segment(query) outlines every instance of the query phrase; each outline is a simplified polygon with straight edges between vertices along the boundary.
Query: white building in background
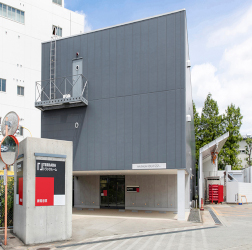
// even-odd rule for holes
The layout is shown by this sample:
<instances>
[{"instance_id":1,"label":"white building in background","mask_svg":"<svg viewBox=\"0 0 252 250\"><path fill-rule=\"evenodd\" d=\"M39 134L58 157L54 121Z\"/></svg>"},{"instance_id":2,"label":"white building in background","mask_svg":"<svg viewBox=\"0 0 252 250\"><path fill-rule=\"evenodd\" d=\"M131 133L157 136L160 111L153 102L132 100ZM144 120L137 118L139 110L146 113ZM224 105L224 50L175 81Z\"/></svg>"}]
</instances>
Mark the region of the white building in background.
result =
<instances>
[{"instance_id":1,"label":"white building in background","mask_svg":"<svg viewBox=\"0 0 252 250\"><path fill-rule=\"evenodd\" d=\"M64 0L25 0L21 1L15 0L0 0L0 125L5 115L10 111L15 111L21 119L21 124L30 130L33 136L40 137L41 129L41 111L34 107L35 97L35 82L41 79L41 42L50 40L55 32L55 27L57 27L57 36L62 37L78 34L84 32L84 16L76 13L64 8ZM29 135L29 131L23 130L23 135L18 139L20 140Z\"/></svg>"},{"instance_id":2,"label":"white building in background","mask_svg":"<svg viewBox=\"0 0 252 250\"><path fill-rule=\"evenodd\" d=\"M246 159L248 156L246 153L246 148L247 144L246 142L247 136L252 136L250 135L242 135L243 139L243 140L239 142L239 151L240 153L238 154L238 158L242 161L241 164L243 168L245 168L249 167L248 163L247 163ZM252 160L252 156L251 154L251 158Z\"/></svg>"}]
</instances>

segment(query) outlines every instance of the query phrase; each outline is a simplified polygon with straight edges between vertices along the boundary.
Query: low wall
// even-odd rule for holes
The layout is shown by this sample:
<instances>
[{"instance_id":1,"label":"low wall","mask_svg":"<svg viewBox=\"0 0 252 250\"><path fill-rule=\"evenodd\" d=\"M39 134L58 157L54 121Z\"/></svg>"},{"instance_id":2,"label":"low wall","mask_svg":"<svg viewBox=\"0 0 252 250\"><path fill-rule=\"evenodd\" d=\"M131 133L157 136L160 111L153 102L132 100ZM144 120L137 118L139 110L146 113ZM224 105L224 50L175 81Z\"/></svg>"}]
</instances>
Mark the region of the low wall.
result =
<instances>
[{"instance_id":1,"label":"low wall","mask_svg":"<svg viewBox=\"0 0 252 250\"><path fill-rule=\"evenodd\" d=\"M248 203L252 203L252 183L236 182L228 182L226 188L227 192L226 201L228 203L238 203L242 201L242 203L245 203L246 201L245 197L240 197L244 195L245 195Z\"/></svg>"},{"instance_id":2,"label":"low wall","mask_svg":"<svg viewBox=\"0 0 252 250\"><path fill-rule=\"evenodd\" d=\"M74 207L87 208L100 208L100 176L98 175L88 175L84 176L75 176L74 185Z\"/></svg>"}]
</instances>

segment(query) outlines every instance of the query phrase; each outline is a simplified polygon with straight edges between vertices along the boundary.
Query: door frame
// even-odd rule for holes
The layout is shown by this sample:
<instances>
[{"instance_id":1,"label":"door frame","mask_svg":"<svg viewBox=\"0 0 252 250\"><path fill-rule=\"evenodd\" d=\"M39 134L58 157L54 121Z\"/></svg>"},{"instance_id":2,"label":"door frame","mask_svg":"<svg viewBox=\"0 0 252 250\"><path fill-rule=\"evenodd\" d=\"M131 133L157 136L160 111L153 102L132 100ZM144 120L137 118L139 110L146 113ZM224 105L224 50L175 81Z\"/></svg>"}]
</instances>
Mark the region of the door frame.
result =
<instances>
[{"instance_id":1,"label":"door frame","mask_svg":"<svg viewBox=\"0 0 252 250\"><path fill-rule=\"evenodd\" d=\"M99 188L100 188L100 208L105 209L125 209L125 175L100 175ZM109 188L110 178L112 178L111 176L115 176L114 178L117 179L122 178L120 179L124 179L124 206L109 206ZM107 189L108 202L107 206L101 205L101 177L107 177L108 179L107 186L108 184ZM118 192L116 192L116 205L117 203ZM118 191L118 187L117 185L117 189Z\"/></svg>"}]
</instances>

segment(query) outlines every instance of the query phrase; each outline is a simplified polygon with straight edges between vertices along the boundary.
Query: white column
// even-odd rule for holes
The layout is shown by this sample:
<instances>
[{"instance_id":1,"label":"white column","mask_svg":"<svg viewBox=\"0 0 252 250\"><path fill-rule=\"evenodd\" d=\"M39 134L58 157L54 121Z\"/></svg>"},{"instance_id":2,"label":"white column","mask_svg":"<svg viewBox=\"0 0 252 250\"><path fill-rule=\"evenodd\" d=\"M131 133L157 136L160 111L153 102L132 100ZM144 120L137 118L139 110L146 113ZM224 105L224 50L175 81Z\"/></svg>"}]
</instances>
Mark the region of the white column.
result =
<instances>
[{"instance_id":1,"label":"white column","mask_svg":"<svg viewBox=\"0 0 252 250\"><path fill-rule=\"evenodd\" d=\"M177 212L178 220L185 220L185 170L177 170Z\"/></svg>"},{"instance_id":2,"label":"white column","mask_svg":"<svg viewBox=\"0 0 252 250\"><path fill-rule=\"evenodd\" d=\"M190 174L186 174L185 177L185 208L187 211L190 207Z\"/></svg>"},{"instance_id":3,"label":"white column","mask_svg":"<svg viewBox=\"0 0 252 250\"><path fill-rule=\"evenodd\" d=\"M199 158L199 162L198 166L199 170L198 169L199 175L198 182L199 202L199 207L201 203L201 198L203 198L203 179L204 179L202 175L203 175L202 167L203 169L202 160L202 154L200 149Z\"/></svg>"}]
</instances>

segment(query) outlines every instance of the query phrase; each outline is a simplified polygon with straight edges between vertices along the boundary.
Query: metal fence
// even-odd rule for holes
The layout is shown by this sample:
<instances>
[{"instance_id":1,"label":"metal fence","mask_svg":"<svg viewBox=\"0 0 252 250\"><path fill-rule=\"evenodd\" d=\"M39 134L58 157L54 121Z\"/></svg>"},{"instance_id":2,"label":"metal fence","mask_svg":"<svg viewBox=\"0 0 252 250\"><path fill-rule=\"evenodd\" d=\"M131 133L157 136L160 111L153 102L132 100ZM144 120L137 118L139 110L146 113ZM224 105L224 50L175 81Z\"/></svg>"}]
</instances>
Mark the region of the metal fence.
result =
<instances>
[{"instance_id":1,"label":"metal fence","mask_svg":"<svg viewBox=\"0 0 252 250\"><path fill-rule=\"evenodd\" d=\"M14 199L14 178L12 177L8 177L7 195L7 226L8 228L12 228L13 226L13 217ZM4 228L5 224L5 187L3 181L3 179L0 179L0 229Z\"/></svg>"},{"instance_id":2,"label":"metal fence","mask_svg":"<svg viewBox=\"0 0 252 250\"><path fill-rule=\"evenodd\" d=\"M37 81L36 83L35 94L35 104L39 102L43 102L57 99L73 97L72 98L80 97L84 97L87 101L88 99L88 81L85 76L81 74L77 74L77 75L66 76L53 79L49 79L41 81Z\"/></svg>"}]
</instances>

